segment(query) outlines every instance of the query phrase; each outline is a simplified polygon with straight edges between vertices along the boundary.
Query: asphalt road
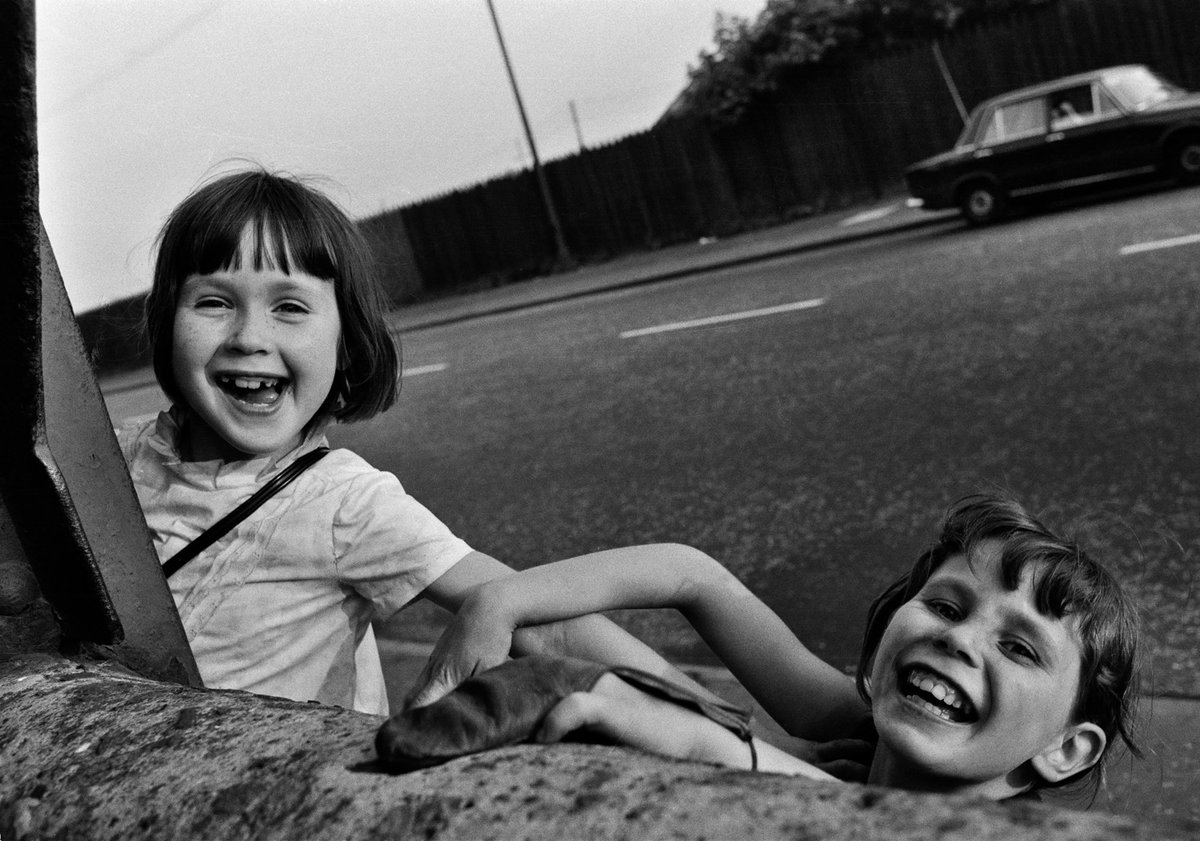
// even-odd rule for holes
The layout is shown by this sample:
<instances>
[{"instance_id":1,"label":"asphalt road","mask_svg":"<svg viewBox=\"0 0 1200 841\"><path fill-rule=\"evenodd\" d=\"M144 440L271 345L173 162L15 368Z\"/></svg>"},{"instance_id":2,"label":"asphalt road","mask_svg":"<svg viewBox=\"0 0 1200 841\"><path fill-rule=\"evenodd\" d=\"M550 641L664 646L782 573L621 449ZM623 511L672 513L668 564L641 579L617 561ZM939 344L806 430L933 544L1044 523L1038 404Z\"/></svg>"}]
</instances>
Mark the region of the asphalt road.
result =
<instances>
[{"instance_id":1,"label":"asphalt road","mask_svg":"<svg viewBox=\"0 0 1200 841\"><path fill-rule=\"evenodd\" d=\"M692 543L719 558L780 613L808 644L841 667L853 666L868 600L930 541L940 512L960 494L991 487L1007 488L1054 524L1070 526L1127 580L1145 610L1148 693L1200 697L1200 616L1195 559L1200 548L1200 446L1194 433L1200 375L1197 224L1200 190L1171 190L1026 217L983 230L947 223L841 246L404 333L406 379L398 406L382 418L336 431L335 440L400 477L413 493L477 548L520 567L615 545L664 540ZM710 655L682 620L656 611L619 615L636 634L682 662L708 662ZM406 610L386 631L393 639L433 640L440 622L435 609ZM120 395L114 415L147 410L144 395Z\"/></svg>"},{"instance_id":2,"label":"asphalt road","mask_svg":"<svg viewBox=\"0 0 1200 841\"><path fill-rule=\"evenodd\" d=\"M1200 536L1200 446L1194 433L1200 374L1195 233L1200 190L1174 190L1034 216L979 230L952 224L406 333L404 390L396 408L372 422L336 430L335 439L400 476L408 488L476 547L520 567L609 546L656 540L687 541L715 555L741 576L822 653L844 667L855 659L861 618L871 594L905 566L930 537L941 510L961 493L1000 485L1055 522L1079 525L1103 557L1122 572L1144 604L1152 693L1200 696L1200 619L1195 562ZM677 656L703 659L704 652L687 627L664 616L627 616L633 628ZM154 388L110 395L110 408L118 418L155 409ZM401 620L397 634L425 639L424 613ZM664 331L661 327L748 312L754 316Z\"/></svg>"},{"instance_id":3,"label":"asphalt road","mask_svg":"<svg viewBox=\"0 0 1200 841\"><path fill-rule=\"evenodd\" d=\"M1121 255L1121 248L1193 234L1200 192L1174 191L1022 219L983 230L947 226L406 334L407 377L399 406L382 419L338 432L338 439L402 478L407 487L478 548L521 567L608 546L656 540L682 540L708 551L732 568L818 650L843 667L855 661L865 605L930 540L940 511L961 493L1004 486L1056 524L1073 524L1128 581L1145 606L1151 692L1200 696L1200 628L1194 561L1200 539L1200 447L1193 433L1199 368L1196 243ZM638 633L682 659L703 659L706 653L684 625L669 618L640 614L624 617ZM807 302L800 308L702 326L622 337L632 331ZM397 634L418 635L425 617L416 616Z\"/></svg>"}]
</instances>

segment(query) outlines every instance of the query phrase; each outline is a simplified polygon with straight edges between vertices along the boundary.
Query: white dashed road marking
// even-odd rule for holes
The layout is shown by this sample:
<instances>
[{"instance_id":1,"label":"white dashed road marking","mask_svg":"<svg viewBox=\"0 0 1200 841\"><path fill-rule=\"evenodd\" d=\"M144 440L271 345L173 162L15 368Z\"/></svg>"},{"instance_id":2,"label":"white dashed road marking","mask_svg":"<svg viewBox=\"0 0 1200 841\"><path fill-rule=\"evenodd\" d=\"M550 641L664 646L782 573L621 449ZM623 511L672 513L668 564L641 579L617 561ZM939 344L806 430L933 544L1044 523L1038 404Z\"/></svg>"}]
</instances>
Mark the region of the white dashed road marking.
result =
<instances>
[{"instance_id":1,"label":"white dashed road marking","mask_svg":"<svg viewBox=\"0 0 1200 841\"><path fill-rule=\"evenodd\" d=\"M435 363L406 369L402 372L404 377L409 377L438 372L448 369L448 363Z\"/></svg>"},{"instance_id":2,"label":"white dashed road marking","mask_svg":"<svg viewBox=\"0 0 1200 841\"><path fill-rule=\"evenodd\" d=\"M1178 237L1123 246L1119 252L1121 256L1186 245L1200 243L1200 233Z\"/></svg>"},{"instance_id":3,"label":"white dashed road marking","mask_svg":"<svg viewBox=\"0 0 1200 841\"><path fill-rule=\"evenodd\" d=\"M619 334L621 338L630 338L664 332L694 328L771 315L819 307L825 303L826 298L819 298L790 303L776 306L733 313L624 331Z\"/></svg>"}]
</instances>

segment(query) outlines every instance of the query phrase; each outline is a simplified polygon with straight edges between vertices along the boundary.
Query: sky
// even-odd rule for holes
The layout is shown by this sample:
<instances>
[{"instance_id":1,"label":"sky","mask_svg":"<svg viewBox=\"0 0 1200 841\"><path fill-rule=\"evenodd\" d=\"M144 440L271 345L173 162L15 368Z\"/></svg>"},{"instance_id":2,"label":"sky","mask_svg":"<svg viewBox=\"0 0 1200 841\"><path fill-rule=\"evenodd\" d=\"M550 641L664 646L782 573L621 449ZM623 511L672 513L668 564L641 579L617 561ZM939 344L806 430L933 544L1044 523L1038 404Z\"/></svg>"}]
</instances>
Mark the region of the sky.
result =
<instances>
[{"instance_id":1,"label":"sky","mask_svg":"<svg viewBox=\"0 0 1200 841\"><path fill-rule=\"evenodd\" d=\"M205 180L243 161L323 179L323 189L357 219L529 166L528 149L485 0L40 0L36 3L39 164L42 215L76 313L143 292L149 287L154 238L170 209ZM542 161L578 152L580 134L585 145L602 144L650 127L683 88L700 51L711 48L717 12L753 19L767 0L493 0Z\"/></svg>"}]
</instances>

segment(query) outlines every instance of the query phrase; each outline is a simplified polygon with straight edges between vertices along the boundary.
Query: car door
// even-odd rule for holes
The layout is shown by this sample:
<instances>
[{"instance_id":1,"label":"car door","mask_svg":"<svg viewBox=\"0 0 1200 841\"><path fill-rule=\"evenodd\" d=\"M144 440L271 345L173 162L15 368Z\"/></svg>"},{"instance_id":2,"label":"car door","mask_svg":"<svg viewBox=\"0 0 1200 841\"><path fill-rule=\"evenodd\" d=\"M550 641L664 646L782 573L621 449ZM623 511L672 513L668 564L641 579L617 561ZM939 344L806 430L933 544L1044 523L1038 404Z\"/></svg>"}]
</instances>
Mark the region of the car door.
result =
<instances>
[{"instance_id":1,"label":"car door","mask_svg":"<svg viewBox=\"0 0 1200 841\"><path fill-rule=\"evenodd\" d=\"M1088 84L1074 85L1051 92L1046 97L1049 119L1049 130L1046 136L1047 157L1056 171L1049 174L1046 186L1069 186L1086 184L1133 172L1146 163L1139 147L1146 146L1136 136L1136 125L1099 81Z\"/></svg>"},{"instance_id":2,"label":"car door","mask_svg":"<svg viewBox=\"0 0 1200 841\"><path fill-rule=\"evenodd\" d=\"M976 170L991 173L999 182L1002 188L1011 194L1019 195L1042 184L1056 172L1054 165L1047 162L1045 153L1048 116L1044 97L1039 95L995 104L981 121L972 158Z\"/></svg>"}]
</instances>

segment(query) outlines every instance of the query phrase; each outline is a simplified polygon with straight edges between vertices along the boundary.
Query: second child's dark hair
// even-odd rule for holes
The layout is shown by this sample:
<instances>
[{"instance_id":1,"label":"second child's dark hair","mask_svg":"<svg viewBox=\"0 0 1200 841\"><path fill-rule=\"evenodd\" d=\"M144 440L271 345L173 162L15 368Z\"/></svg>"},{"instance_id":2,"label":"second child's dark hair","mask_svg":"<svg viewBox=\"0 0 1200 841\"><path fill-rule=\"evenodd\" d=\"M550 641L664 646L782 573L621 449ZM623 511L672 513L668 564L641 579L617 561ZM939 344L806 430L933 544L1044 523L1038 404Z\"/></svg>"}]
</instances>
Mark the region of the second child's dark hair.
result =
<instances>
[{"instance_id":1,"label":"second child's dark hair","mask_svg":"<svg viewBox=\"0 0 1200 841\"><path fill-rule=\"evenodd\" d=\"M172 403L183 401L172 370L173 328L180 287L189 276L241 268L241 245L246 230L251 231L253 269L273 266L282 272L300 271L333 283L342 327L335 382L317 417L331 415L340 421L364 420L390 408L398 393L399 348L384 322L385 305L368 246L356 226L332 200L296 178L255 168L219 177L188 196L170 215L160 232L152 288L146 299L145 312L154 370L160 386Z\"/></svg>"},{"instance_id":2,"label":"second child's dark hair","mask_svg":"<svg viewBox=\"0 0 1200 841\"><path fill-rule=\"evenodd\" d=\"M981 541L994 540L1001 544L1001 571L1003 586L1016 591L1027 567L1034 576L1035 607L1045 615L1076 621L1083 650L1079 686L1074 708L1075 720L1095 723L1105 732L1108 750L1119 736L1134 756L1142 756L1132 733L1137 698L1139 617L1136 606L1110 572L1092 558L1073 540L1057 536L1015 501L1005 496L978 494L961 498L946 512L937 542L920 555L913 567L894 582L871 604L856 676L860 696L869 703L868 679L876 650L893 615L900 606L913 599L946 559L961 552L971 559L973 550ZM1103 761L1054 787L1091 779L1094 795L1103 781Z\"/></svg>"}]
</instances>

